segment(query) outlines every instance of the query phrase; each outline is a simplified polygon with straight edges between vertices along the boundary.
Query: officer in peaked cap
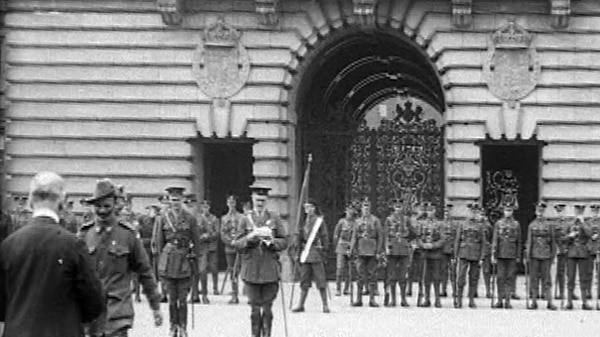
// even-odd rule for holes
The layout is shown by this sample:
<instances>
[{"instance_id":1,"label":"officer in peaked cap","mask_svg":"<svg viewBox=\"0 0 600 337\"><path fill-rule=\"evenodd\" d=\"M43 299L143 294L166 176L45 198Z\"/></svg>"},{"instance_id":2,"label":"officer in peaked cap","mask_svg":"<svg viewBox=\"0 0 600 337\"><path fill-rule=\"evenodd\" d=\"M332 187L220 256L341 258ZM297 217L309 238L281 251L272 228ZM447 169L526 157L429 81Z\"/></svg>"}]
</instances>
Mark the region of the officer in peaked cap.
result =
<instances>
[{"instance_id":1,"label":"officer in peaked cap","mask_svg":"<svg viewBox=\"0 0 600 337\"><path fill-rule=\"evenodd\" d=\"M529 309L537 309L537 302L539 286L539 277L541 273L542 288L547 292L545 298L548 300L547 307L550 311L558 309L552 303L552 296L549 292L551 288L551 283L550 268L556 252L556 239L553 225L544 217L544 212L546 208L546 204L540 202L536 206L536 218L530 223L527 233L527 238L525 246L525 264L529 263L529 283L532 290L532 302Z\"/></svg>"},{"instance_id":2,"label":"officer in peaked cap","mask_svg":"<svg viewBox=\"0 0 600 337\"><path fill-rule=\"evenodd\" d=\"M402 199L393 199L392 202L393 211L391 215L386 218L383 231L384 235L383 239L385 252L387 256L387 271L386 269L387 278L386 282L390 293L390 300L387 306L396 307L397 295L397 284L400 286L401 306L408 307L408 303L406 300L406 291L409 261L410 259L411 241L416 238L416 234L409 220L403 211L403 203Z\"/></svg>"},{"instance_id":3,"label":"officer in peaked cap","mask_svg":"<svg viewBox=\"0 0 600 337\"><path fill-rule=\"evenodd\" d=\"M226 198L226 203L228 210L221 218L220 238L225 247L225 254L227 265L227 272L230 277L232 290L232 297L229 302L229 304L239 304L239 288L238 283L241 260L238 252L233 243L237 235L237 232L242 220L243 215L237 211L237 196L229 192Z\"/></svg>"},{"instance_id":4,"label":"officer in peaked cap","mask_svg":"<svg viewBox=\"0 0 600 337\"><path fill-rule=\"evenodd\" d=\"M266 208L266 204L270 188L256 185L251 187L252 195L253 209L242 219L236 240L232 244L241 251L242 259L241 279L245 282L246 291L248 298L248 302L251 307L251 329L253 337L271 337L271 330L273 318L272 306L278 292L280 278L279 253L287 248L288 243L287 234L279 216Z\"/></svg>"},{"instance_id":5,"label":"officer in peaked cap","mask_svg":"<svg viewBox=\"0 0 600 337\"><path fill-rule=\"evenodd\" d=\"M503 217L497 221L494 227L492 242L492 261L497 263L497 278L498 302L493 307L511 309L512 307L510 300L512 296L514 278L516 277L516 268L517 262L521 260L521 232L520 225L514 217L514 204L507 203L502 206L503 210Z\"/></svg>"},{"instance_id":6,"label":"officer in peaked cap","mask_svg":"<svg viewBox=\"0 0 600 337\"><path fill-rule=\"evenodd\" d=\"M441 277L440 273L442 256L442 248L446 240L446 238L442 230L441 222L435 218L436 207L431 202L425 202L426 218L423 222L417 237L417 245L424 251L424 266L425 270L423 279L425 300L422 306L427 307L431 306L430 295L431 287L433 283L435 299L435 307L441 307L440 292L440 285Z\"/></svg>"},{"instance_id":7,"label":"officer in peaked cap","mask_svg":"<svg viewBox=\"0 0 600 337\"><path fill-rule=\"evenodd\" d=\"M195 270L196 260L199 244L198 240L199 234L197 219L183 208L183 193L185 189L181 187L170 187L166 189L169 195L170 207L159 216L156 222L156 246L159 252L158 272L166 287L169 304L170 324L171 336L187 337L187 296L190 290L192 274Z\"/></svg>"},{"instance_id":8,"label":"officer in peaked cap","mask_svg":"<svg viewBox=\"0 0 600 337\"><path fill-rule=\"evenodd\" d=\"M128 224L118 220L115 211L118 193L115 185L108 178L97 181L92 198L83 199L85 203L93 205L96 215L94 221L82 225L78 235L87 245L96 270L107 294L107 310L89 326L89 336L126 336L133 323L133 312L131 283L133 274L137 275L152 308L155 322L157 326L162 324L162 315L160 311L160 298L148 258L135 230Z\"/></svg>"},{"instance_id":9,"label":"officer in peaked cap","mask_svg":"<svg viewBox=\"0 0 600 337\"><path fill-rule=\"evenodd\" d=\"M349 203L346 207L345 212L345 216L339 220L335 227L333 237L333 244L335 248L336 258L336 296L341 296L341 288L342 280L345 279L343 291L344 295L349 295L349 287L352 280L350 280L350 272L349 268L352 268L350 257L350 243L356 220L356 207L353 203Z\"/></svg>"},{"instance_id":10,"label":"officer in peaked cap","mask_svg":"<svg viewBox=\"0 0 600 337\"><path fill-rule=\"evenodd\" d=\"M568 226L566 233L562 239L566 242L567 258L567 275L568 281L567 285L568 291L566 309L573 309L573 298L575 286L576 272L578 269L579 273L582 306L582 310L591 310L592 308L588 303L585 291L588 287L588 279L586 273L587 263L589 263L589 254L587 245L590 238L590 230L583 216L585 209L585 205L580 204L574 205L575 213L575 219Z\"/></svg>"},{"instance_id":11,"label":"officer in peaked cap","mask_svg":"<svg viewBox=\"0 0 600 337\"><path fill-rule=\"evenodd\" d=\"M457 290L454 303L455 308L462 308L462 300L464 288L467 283L466 277L468 272L468 294L470 307L475 307L474 298L478 283L480 266L485 256L485 230L483 224L482 207L477 203L467 205L472 215L466 220L458 225L454 246L454 259L458 265L458 273Z\"/></svg>"},{"instance_id":12,"label":"officer in peaked cap","mask_svg":"<svg viewBox=\"0 0 600 337\"><path fill-rule=\"evenodd\" d=\"M219 294L218 287L218 259L217 250L220 233L220 226L219 219L210 212L210 203L207 199L200 202L198 212L199 210L200 232L200 251L202 263L199 264L199 276L202 288L202 302L205 304L210 304L207 296L208 292L208 285L207 278L209 272L212 276L213 293L217 295Z\"/></svg>"},{"instance_id":13,"label":"officer in peaked cap","mask_svg":"<svg viewBox=\"0 0 600 337\"><path fill-rule=\"evenodd\" d=\"M378 259L383 251L383 229L381 225L380 220L371 213L371 202L366 198L361 204L362 210L362 214L357 220L351 241L351 250L352 254L358 257L357 263L358 275L359 279L357 289L357 301L353 303L353 306L362 306L362 291L363 285L368 286L369 290L369 306L374 307L380 306L375 301L376 277L376 271L378 263Z\"/></svg>"}]
</instances>

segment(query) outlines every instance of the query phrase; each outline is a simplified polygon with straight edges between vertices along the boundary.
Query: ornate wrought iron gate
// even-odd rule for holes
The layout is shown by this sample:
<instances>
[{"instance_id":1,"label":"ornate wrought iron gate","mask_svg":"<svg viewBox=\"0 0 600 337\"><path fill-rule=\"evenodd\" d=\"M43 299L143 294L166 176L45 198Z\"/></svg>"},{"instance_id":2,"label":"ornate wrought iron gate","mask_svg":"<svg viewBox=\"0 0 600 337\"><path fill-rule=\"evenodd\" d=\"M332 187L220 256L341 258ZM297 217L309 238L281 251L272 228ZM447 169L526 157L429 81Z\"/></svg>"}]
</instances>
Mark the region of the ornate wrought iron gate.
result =
<instances>
[{"instance_id":1,"label":"ornate wrought iron gate","mask_svg":"<svg viewBox=\"0 0 600 337\"><path fill-rule=\"evenodd\" d=\"M444 148L443 127L438 126L435 120L423 120L421 108L407 104L402 108L398 108L393 119L383 119L378 127L370 129L363 118L358 125L349 122L320 126L304 133L304 150L313 154L314 159L311 172L309 194L318 200L332 230L338 218L343 215L344 208L347 203L367 198L371 199L373 213L380 217L387 216L390 212L390 200L397 197L403 198L406 207L421 201L429 201L438 206L440 210L444 200Z\"/></svg>"},{"instance_id":2,"label":"ornate wrought iron gate","mask_svg":"<svg viewBox=\"0 0 600 337\"><path fill-rule=\"evenodd\" d=\"M403 198L406 210L417 202L428 201L433 203L441 210L443 203L444 169L443 164L444 152L443 129L437 125L435 120L423 120L420 108L413 110L411 105L407 104L404 109L398 109L394 118L382 120L380 126L374 129L367 128L365 120L359 125L358 132L352 144L349 159L349 179L346 184L347 200L358 200L366 198L371 200L373 213L381 217L388 216L391 207L390 201L395 198Z\"/></svg>"}]
</instances>

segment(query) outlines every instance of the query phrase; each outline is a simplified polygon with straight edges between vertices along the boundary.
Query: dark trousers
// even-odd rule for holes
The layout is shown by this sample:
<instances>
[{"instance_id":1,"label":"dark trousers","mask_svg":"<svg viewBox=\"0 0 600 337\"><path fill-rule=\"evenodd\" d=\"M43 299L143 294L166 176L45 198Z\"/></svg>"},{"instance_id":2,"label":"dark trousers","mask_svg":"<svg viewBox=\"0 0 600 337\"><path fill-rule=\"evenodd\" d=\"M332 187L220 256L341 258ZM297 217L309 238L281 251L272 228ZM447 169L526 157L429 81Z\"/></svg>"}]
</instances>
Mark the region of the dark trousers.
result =
<instances>
[{"instance_id":1,"label":"dark trousers","mask_svg":"<svg viewBox=\"0 0 600 337\"><path fill-rule=\"evenodd\" d=\"M472 261L464 259L459 259L458 266L458 287L459 291L458 295L462 296L461 290L465 287L466 283L466 279L467 271L468 269L469 292L469 296L473 296L475 291L477 287L480 271L479 261Z\"/></svg>"},{"instance_id":2,"label":"dark trousers","mask_svg":"<svg viewBox=\"0 0 600 337\"><path fill-rule=\"evenodd\" d=\"M435 259L427 258L426 260L425 281L424 279L425 285L425 294L426 298L429 298L431 286L433 284L434 293L437 297L439 294L440 285L441 281L441 271L440 269L442 261L441 259Z\"/></svg>"},{"instance_id":3,"label":"dark trousers","mask_svg":"<svg viewBox=\"0 0 600 337\"><path fill-rule=\"evenodd\" d=\"M401 287L405 285L408 277L407 273L408 269L409 256L396 256L388 255L387 274L387 279L388 285L393 286L398 282Z\"/></svg>"},{"instance_id":4,"label":"dark trousers","mask_svg":"<svg viewBox=\"0 0 600 337\"><path fill-rule=\"evenodd\" d=\"M559 295L563 296L565 287L566 271L566 264L567 258L565 254L559 254L561 255L557 255L557 259L556 274L555 278L556 282L556 286L559 291Z\"/></svg>"},{"instance_id":5,"label":"dark trousers","mask_svg":"<svg viewBox=\"0 0 600 337\"><path fill-rule=\"evenodd\" d=\"M531 294L533 299L537 299L539 292L539 284L540 278L542 283L542 289L545 291L551 289L552 283L550 272L551 264L553 259L534 259L536 258L530 260L530 268L529 273ZM545 294L548 296L552 296L552 294Z\"/></svg>"},{"instance_id":6,"label":"dark trousers","mask_svg":"<svg viewBox=\"0 0 600 337\"><path fill-rule=\"evenodd\" d=\"M234 295L237 295L239 291L238 280L240 269L241 264L240 257L238 257L237 266L236 263L236 258L237 254L236 252L230 253L229 252L225 254L227 265L227 273L229 273L231 282L232 291Z\"/></svg>"},{"instance_id":7,"label":"dark trousers","mask_svg":"<svg viewBox=\"0 0 600 337\"><path fill-rule=\"evenodd\" d=\"M165 283L167 290L167 294L169 305L170 327L179 326L185 329L187 326L187 296L190 290L191 282L190 278L175 279L169 278L163 278L163 282Z\"/></svg>"},{"instance_id":8,"label":"dark trousers","mask_svg":"<svg viewBox=\"0 0 600 337\"><path fill-rule=\"evenodd\" d=\"M207 286L207 276L209 273L212 275L213 291L217 293L218 287L218 258L217 251L208 251L207 254L206 268L200 270L200 274L201 292L204 296L208 293Z\"/></svg>"},{"instance_id":9,"label":"dark trousers","mask_svg":"<svg viewBox=\"0 0 600 337\"><path fill-rule=\"evenodd\" d=\"M582 299L584 295L585 297L584 291L587 287L588 280L586 275L588 266L590 260L587 258L570 258L570 256L567 260L567 272L568 282L567 286L570 293L574 291L575 287L576 275L577 269L579 273L580 289L582 292Z\"/></svg>"},{"instance_id":10,"label":"dark trousers","mask_svg":"<svg viewBox=\"0 0 600 337\"><path fill-rule=\"evenodd\" d=\"M357 262L358 276L358 280L360 284L358 288L360 292L363 285L369 285L374 287L376 283L375 275L376 277L377 264L378 266L377 260L375 256L359 256Z\"/></svg>"},{"instance_id":11,"label":"dark trousers","mask_svg":"<svg viewBox=\"0 0 600 337\"><path fill-rule=\"evenodd\" d=\"M271 329L273 318L272 306L275 299L276 299L279 288L279 283L277 282L265 283L261 284L246 282L245 285L248 302L251 307L251 320L252 336L261 337L261 330L263 336L270 336Z\"/></svg>"},{"instance_id":12,"label":"dark trousers","mask_svg":"<svg viewBox=\"0 0 600 337\"><path fill-rule=\"evenodd\" d=\"M324 264L323 262L317 262L313 263L300 263L300 288L303 290L307 290L310 288L313 281L318 289L325 289L327 285Z\"/></svg>"},{"instance_id":13,"label":"dark trousers","mask_svg":"<svg viewBox=\"0 0 600 337\"><path fill-rule=\"evenodd\" d=\"M501 300L503 298L507 299L511 297L513 290L514 292L513 286L516 270L516 260L511 258L511 259L498 258L497 261L497 286L498 296Z\"/></svg>"}]
</instances>

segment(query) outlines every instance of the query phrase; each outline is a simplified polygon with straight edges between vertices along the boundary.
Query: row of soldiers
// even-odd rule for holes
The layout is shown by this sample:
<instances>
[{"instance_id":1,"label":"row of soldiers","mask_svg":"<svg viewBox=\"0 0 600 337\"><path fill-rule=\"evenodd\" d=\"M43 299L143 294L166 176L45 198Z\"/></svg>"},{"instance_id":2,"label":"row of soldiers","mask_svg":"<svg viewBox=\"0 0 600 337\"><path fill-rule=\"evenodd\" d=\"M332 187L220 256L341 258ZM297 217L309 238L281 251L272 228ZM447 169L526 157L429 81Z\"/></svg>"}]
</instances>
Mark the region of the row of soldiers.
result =
<instances>
[{"instance_id":1,"label":"row of soldiers","mask_svg":"<svg viewBox=\"0 0 600 337\"><path fill-rule=\"evenodd\" d=\"M565 205L554 205L559 218L549 220L543 216L547 205L541 203L536 206L536 217L528 227L527 236L523 237L520 224L514 217L514 206L510 204L503 205L503 217L493 225L485 217L483 208L477 204L468 205L471 213L467 220L461 221L450 217L451 204L445 206L442 219L436 219L436 207L429 203L419 204L413 216L405 214L402 200L393 200L393 213L383 223L370 212L370 204L367 200L361 204L361 214L356 217L357 209L355 204L347 206L345 217L338 222L335 228L333 242L337 256L336 295L341 295L341 285L345 278L344 295L352 292L352 270L357 269L357 296L351 305L362 306L362 294L369 294L369 305L373 307L379 306L375 299L377 292L377 274L379 270L384 270L385 306L396 306L398 285L400 292L400 306L409 306L406 297L411 295L413 281L418 281L419 287L417 306L432 306L431 295L432 286L434 295L434 306L441 307L440 297L447 296L448 279L453 288L454 307L462 308L465 288L469 299L468 306L474 309L480 272L483 271L487 298L492 298L493 308L512 308L511 299L520 299L516 294L516 277L517 265L524 262L526 267L528 308L537 309L537 298L547 299L547 309L556 310L553 299L561 299L561 305L566 301L566 309L572 309L574 300L578 299L574 292L578 269L583 310L591 310L588 300L591 296L593 273L597 268L600 242L600 205L591 205L593 218L583 218L585 205L575 205L576 218L566 218L564 214ZM553 298L550 271L552 264L556 265L556 286ZM318 244L322 245L328 241L323 235ZM303 310L303 300L298 308ZM600 277L595 283L600 285Z\"/></svg>"}]
</instances>

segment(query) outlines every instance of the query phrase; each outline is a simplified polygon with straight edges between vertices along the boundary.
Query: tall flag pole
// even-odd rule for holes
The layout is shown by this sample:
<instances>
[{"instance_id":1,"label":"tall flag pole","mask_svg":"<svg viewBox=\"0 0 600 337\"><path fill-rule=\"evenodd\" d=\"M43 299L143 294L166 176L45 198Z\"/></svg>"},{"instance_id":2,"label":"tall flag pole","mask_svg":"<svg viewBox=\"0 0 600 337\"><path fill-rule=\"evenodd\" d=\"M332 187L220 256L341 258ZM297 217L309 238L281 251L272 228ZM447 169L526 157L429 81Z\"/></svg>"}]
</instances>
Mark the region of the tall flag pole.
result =
<instances>
[{"instance_id":1,"label":"tall flag pole","mask_svg":"<svg viewBox=\"0 0 600 337\"><path fill-rule=\"evenodd\" d=\"M298 205L297 210L295 221L296 221L293 233L301 226L301 222L303 207L302 207L308 196L309 180L310 173L312 160L312 154L309 154L307 164L305 171L298 201Z\"/></svg>"}]
</instances>

